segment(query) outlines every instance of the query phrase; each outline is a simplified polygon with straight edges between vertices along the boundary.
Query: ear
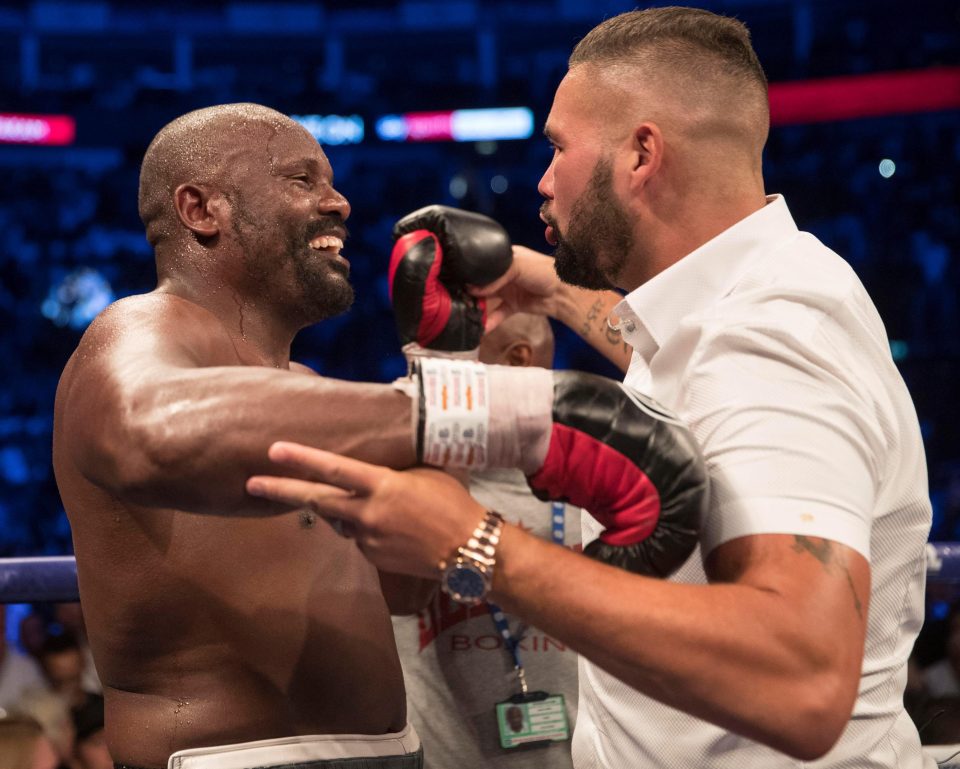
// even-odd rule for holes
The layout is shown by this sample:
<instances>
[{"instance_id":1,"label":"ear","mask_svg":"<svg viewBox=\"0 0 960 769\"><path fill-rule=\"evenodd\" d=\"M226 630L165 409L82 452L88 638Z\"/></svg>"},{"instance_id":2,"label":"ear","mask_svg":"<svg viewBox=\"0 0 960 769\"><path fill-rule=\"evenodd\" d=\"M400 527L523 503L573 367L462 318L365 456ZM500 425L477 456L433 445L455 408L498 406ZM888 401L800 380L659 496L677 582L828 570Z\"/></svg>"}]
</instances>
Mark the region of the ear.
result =
<instances>
[{"instance_id":1,"label":"ear","mask_svg":"<svg viewBox=\"0 0 960 769\"><path fill-rule=\"evenodd\" d=\"M664 145L663 135L658 125L651 122L644 122L637 126L633 134L633 152L632 185L643 186L657 173L663 161Z\"/></svg>"},{"instance_id":2,"label":"ear","mask_svg":"<svg viewBox=\"0 0 960 769\"><path fill-rule=\"evenodd\" d=\"M533 354L532 348L529 342L525 341L517 341L512 344L504 351L503 356L508 365L513 366L527 367L531 365Z\"/></svg>"},{"instance_id":3,"label":"ear","mask_svg":"<svg viewBox=\"0 0 960 769\"><path fill-rule=\"evenodd\" d=\"M217 235L220 229L217 214L218 205L211 198L209 192L201 186L190 184L181 184L174 192L174 204L179 218L183 225L199 236L207 238Z\"/></svg>"}]
</instances>

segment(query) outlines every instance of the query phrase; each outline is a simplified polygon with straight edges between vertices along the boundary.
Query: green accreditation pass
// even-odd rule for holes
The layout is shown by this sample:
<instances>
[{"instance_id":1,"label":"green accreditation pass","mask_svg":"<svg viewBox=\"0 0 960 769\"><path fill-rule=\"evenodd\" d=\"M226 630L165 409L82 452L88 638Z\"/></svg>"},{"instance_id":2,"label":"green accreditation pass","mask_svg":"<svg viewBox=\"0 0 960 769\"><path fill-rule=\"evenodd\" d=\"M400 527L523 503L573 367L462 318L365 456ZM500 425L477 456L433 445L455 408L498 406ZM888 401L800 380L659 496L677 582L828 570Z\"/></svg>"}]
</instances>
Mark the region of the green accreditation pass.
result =
<instances>
[{"instance_id":1,"label":"green accreditation pass","mask_svg":"<svg viewBox=\"0 0 960 769\"><path fill-rule=\"evenodd\" d=\"M545 692L531 692L527 694L518 695L504 702L497 703L496 708L501 747L507 749L523 746L529 747L550 742L567 740L571 736L563 694L549 695Z\"/></svg>"}]
</instances>

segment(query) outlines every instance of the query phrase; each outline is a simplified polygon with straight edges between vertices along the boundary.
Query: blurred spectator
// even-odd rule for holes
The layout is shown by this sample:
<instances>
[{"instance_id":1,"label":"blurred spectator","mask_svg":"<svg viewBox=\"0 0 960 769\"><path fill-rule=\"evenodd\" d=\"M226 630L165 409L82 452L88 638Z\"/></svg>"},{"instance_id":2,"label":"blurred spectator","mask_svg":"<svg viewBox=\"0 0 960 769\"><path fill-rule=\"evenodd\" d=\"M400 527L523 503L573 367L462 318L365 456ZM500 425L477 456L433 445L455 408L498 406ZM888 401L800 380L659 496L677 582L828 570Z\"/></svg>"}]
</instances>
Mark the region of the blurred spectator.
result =
<instances>
[{"instance_id":1,"label":"blurred spectator","mask_svg":"<svg viewBox=\"0 0 960 769\"><path fill-rule=\"evenodd\" d=\"M913 296L912 321L912 343L919 352L929 354L941 351L957 351L956 331L960 317L958 313L958 294L951 265L951 257L949 247L925 229L916 229L910 235L910 256L919 271L921 280Z\"/></svg>"},{"instance_id":2,"label":"blurred spectator","mask_svg":"<svg viewBox=\"0 0 960 769\"><path fill-rule=\"evenodd\" d=\"M931 540L954 541L960 539L960 459L944 463L931 473L931 501L933 505L933 523L931 533Z\"/></svg>"},{"instance_id":3,"label":"blurred spectator","mask_svg":"<svg viewBox=\"0 0 960 769\"><path fill-rule=\"evenodd\" d=\"M43 614L35 609L21 619L18 630L18 638L20 647L33 658L37 658L41 648L47 636L47 621Z\"/></svg>"},{"instance_id":4,"label":"blurred spectator","mask_svg":"<svg viewBox=\"0 0 960 769\"><path fill-rule=\"evenodd\" d=\"M83 691L89 693L98 694L102 692L102 685L99 679L88 640L81 605L78 601L69 603L59 603L54 605L54 619L66 631L72 634L80 648L83 659L83 669L81 682Z\"/></svg>"},{"instance_id":5,"label":"blurred spectator","mask_svg":"<svg viewBox=\"0 0 960 769\"><path fill-rule=\"evenodd\" d=\"M960 696L930 698L918 714L917 722L922 744L927 745L955 745L960 743Z\"/></svg>"},{"instance_id":6,"label":"blurred spectator","mask_svg":"<svg viewBox=\"0 0 960 769\"><path fill-rule=\"evenodd\" d=\"M73 709L73 720L76 734L75 759L75 769L113 769L113 763L107 745L104 732L104 711L103 698L95 694L88 694L83 704Z\"/></svg>"},{"instance_id":7,"label":"blurred spectator","mask_svg":"<svg viewBox=\"0 0 960 769\"><path fill-rule=\"evenodd\" d=\"M944 657L925 668L923 673L925 686L928 693L932 698L955 697L960 697L960 600L953 604L946 621L947 627L947 634ZM960 733L956 737L960 741Z\"/></svg>"},{"instance_id":8,"label":"blurred spectator","mask_svg":"<svg viewBox=\"0 0 960 769\"><path fill-rule=\"evenodd\" d=\"M44 733L42 727L33 719L20 715L0 716L0 766L4 769L59 769L61 763L53 745Z\"/></svg>"},{"instance_id":9,"label":"blurred spectator","mask_svg":"<svg viewBox=\"0 0 960 769\"><path fill-rule=\"evenodd\" d=\"M41 648L38 659L44 674L51 689L61 697L69 708L81 705L86 698L82 683L84 668L84 658L78 642L71 632L65 631L58 635L49 635Z\"/></svg>"},{"instance_id":10,"label":"blurred spectator","mask_svg":"<svg viewBox=\"0 0 960 769\"><path fill-rule=\"evenodd\" d=\"M0 604L0 709L9 709L16 705L28 691L35 689L46 690L48 686L42 671L38 664L31 658L11 647L6 641L6 607Z\"/></svg>"},{"instance_id":11,"label":"blurred spectator","mask_svg":"<svg viewBox=\"0 0 960 769\"><path fill-rule=\"evenodd\" d=\"M73 756L75 743L75 731L69 707L63 698L56 693L48 690L33 689L23 695L11 713L27 716L37 722L52 745L60 763L68 765Z\"/></svg>"}]
</instances>

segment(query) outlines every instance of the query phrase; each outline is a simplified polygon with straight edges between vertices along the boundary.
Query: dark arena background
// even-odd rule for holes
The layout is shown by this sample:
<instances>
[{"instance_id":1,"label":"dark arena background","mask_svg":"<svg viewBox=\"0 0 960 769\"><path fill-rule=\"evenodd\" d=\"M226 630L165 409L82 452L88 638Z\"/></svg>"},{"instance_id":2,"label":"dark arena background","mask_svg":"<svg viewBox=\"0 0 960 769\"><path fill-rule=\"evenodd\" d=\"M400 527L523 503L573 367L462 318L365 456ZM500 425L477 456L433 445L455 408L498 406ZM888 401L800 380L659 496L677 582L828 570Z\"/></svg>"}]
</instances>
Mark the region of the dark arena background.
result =
<instances>
[{"instance_id":1,"label":"dark arena background","mask_svg":"<svg viewBox=\"0 0 960 769\"><path fill-rule=\"evenodd\" d=\"M346 247L358 300L348 313L301 333L294 356L329 377L387 382L405 371L387 297L386 269L394 220L417 207L436 202L482 212L501 221L516 242L546 251L536 186L551 154L541 129L571 48L598 20L636 6L615 0L330 0L326 2L142 2L138 0L65 1L0 2L0 515L0 557L71 554L71 536L51 470L52 406L59 373L89 322L109 301L154 287L153 261L137 215L137 170L148 141L163 124L189 110L223 102L255 101L297 117L326 147L339 187L354 207ZM960 3L943 0L705 0L699 5L746 21L769 79L773 125L765 156L767 191L784 193L798 223L847 259L860 275L883 316L895 358L915 400L925 438L934 518L931 542L960 541ZM957 591L947 580L930 580L927 623L915 653L923 666L943 654L945 617ZM572 333L558 328L557 367L617 374ZM9 606L8 636L16 641L17 618L29 607Z\"/></svg>"}]
</instances>

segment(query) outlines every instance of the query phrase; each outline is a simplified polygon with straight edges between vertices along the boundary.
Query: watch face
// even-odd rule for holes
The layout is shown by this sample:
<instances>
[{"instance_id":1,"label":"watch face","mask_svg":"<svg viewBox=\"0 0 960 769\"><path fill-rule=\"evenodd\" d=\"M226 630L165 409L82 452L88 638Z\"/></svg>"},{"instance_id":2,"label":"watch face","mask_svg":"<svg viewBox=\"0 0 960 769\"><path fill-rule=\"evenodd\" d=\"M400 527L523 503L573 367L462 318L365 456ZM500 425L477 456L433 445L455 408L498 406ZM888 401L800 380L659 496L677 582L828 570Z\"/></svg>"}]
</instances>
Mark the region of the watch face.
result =
<instances>
[{"instance_id":1,"label":"watch face","mask_svg":"<svg viewBox=\"0 0 960 769\"><path fill-rule=\"evenodd\" d=\"M444 582L445 589L455 600L478 601L486 594L486 583L483 577L476 568L468 564L457 563L447 573Z\"/></svg>"}]
</instances>

